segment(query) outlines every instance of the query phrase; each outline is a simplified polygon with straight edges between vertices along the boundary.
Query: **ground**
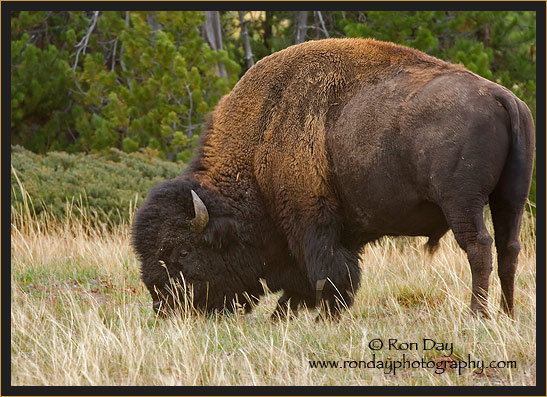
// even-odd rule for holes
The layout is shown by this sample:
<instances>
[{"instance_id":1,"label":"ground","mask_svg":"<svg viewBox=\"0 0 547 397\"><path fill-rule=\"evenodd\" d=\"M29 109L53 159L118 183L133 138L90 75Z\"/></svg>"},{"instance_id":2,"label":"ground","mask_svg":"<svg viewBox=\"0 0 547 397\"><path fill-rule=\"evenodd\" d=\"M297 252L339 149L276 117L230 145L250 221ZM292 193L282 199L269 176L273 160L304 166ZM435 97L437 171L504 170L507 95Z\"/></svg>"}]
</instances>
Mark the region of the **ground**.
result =
<instances>
[{"instance_id":1,"label":"ground","mask_svg":"<svg viewBox=\"0 0 547 397\"><path fill-rule=\"evenodd\" d=\"M37 221L23 210L14 210L12 216L11 283L12 385L532 385L536 383L535 350L536 336L535 219L527 212L521 236L522 248L516 280L515 321L498 312L500 287L495 264L490 283L490 319L474 318L469 312L471 276L465 253L457 246L451 233L442 238L440 249L430 258L422 248L426 238L384 238L378 244L364 248L362 259L362 282L353 307L336 322L315 322L316 311L303 310L296 319L277 322L268 320L278 295L268 293L250 315L236 314L225 316L180 316L165 320L155 318L148 293L139 279L138 262L129 245L129 225L125 224L111 228L90 225L74 216L63 223L50 218ZM502 361L503 368L469 369L451 369L451 362L467 362L471 360ZM365 368L373 358L377 363L400 361L405 369ZM433 368L408 368L413 361L446 366L441 374ZM433 341L424 346L424 339L433 340L443 350L429 349Z\"/></svg>"}]
</instances>

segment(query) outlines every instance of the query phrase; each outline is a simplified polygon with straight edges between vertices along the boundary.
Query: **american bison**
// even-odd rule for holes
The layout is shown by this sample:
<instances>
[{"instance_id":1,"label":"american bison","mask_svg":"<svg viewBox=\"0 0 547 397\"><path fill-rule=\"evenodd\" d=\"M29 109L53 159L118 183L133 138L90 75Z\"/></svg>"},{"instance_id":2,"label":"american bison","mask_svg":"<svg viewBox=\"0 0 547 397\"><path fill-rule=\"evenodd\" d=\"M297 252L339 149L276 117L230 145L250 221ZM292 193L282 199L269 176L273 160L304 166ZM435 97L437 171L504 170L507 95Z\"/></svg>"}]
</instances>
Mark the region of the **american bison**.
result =
<instances>
[{"instance_id":1,"label":"american bison","mask_svg":"<svg viewBox=\"0 0 547 397\"><path fill-rule=\"evenodd\" d=\"M133 245L142 264L142 280L150 292L154 309L164 314L191 295L190 306L199 311L233 310L237 303L247 307L264 293L263 279L271 291L283 290L275 315L305 304L309 307L319 305L333 316L351 305L360 281L359 253L364 245L386 235L429 236L427 247L433 251L442 236L451 228L460 247L467 253L472 275L471 311L487 314L487 295L492 264L492 240L483 220L483 207L489 202L494 224L503 311L513 314L513 288L519 245L520 223L530 186L534 152L534 124L528 107L507 89L458 66L399 45L367 39L326 39L293 46L262 59L243 76L230 93L223 97L209 118L198 152L181 176L155 186L134 218Z\"/></svg>"}]
</instances>

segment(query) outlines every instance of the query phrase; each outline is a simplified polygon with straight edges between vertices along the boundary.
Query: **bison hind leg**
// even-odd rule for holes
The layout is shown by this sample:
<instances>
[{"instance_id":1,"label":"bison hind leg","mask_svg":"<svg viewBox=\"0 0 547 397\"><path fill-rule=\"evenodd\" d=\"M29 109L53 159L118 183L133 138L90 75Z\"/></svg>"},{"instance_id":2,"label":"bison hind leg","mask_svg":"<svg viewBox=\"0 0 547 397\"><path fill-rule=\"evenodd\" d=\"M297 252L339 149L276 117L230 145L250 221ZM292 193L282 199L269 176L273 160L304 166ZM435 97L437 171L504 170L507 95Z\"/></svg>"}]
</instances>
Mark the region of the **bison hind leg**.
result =
<instances>
[{"instance_id":1,"label":"bison hind leg","mask_svg":"<svg viewBox=\"0 0 547 397\"><path fill-rule=\"evenodd\" d=\"M497 249L498 265L498 275L500 279L502 291L501 300L501 308L511 319L514 315L514 281L517 268L520 249L519 235L524 206L523 200L505 200L499 196L499 192L495 191L491 196L490 206L495 232L495 244Z\"/></svg>"},{"instance_id":2,"label":"bison hind leg","mask_svg":"<svg viewBox=\"0 0 547 397\"><path fill-rule=\"evenodd\" d=\"M438 250L439 246L439 239L437 238L434 239L431 237L430 236L427 242L424 246L424 248L427 254L431 256Z\"/></svg>"},{"instance_id":3,"label":"bison hind leg","mask_svg":"<svg viewBox=\"0 0 547 397\"><path fill-rule=\"evenodd\" d=\"M475 314L481 315L488 318L487 300L489 285L489 279L492 268L492 256L491 249L493 240L487 230L484 220L482 207L467 208L463 205L458 206L448 206L445 210L449 224L460 247L466 252L471 269L472 283L471 311Z\"/></svg>"}]
</instances>

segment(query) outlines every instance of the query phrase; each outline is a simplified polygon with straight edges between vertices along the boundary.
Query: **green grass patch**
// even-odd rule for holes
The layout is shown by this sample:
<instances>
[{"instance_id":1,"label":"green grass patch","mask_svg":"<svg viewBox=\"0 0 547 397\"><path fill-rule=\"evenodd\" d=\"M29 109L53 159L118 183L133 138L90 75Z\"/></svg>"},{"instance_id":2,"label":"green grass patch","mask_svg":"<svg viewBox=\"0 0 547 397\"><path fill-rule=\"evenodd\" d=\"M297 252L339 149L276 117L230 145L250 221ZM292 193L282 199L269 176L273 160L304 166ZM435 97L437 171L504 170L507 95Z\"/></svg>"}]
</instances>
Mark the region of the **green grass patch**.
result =
<instances>
[{"instance_id":1,"label":"green grass patch","mask_svg":"<svg viewBox=\"0 0 547 397\"><path fill-rule=\"evenodd\" d=\"M149 189L163 180L173 178L181 174L184 167L183 162L171 162L162 160L154 156L152 152L126 153L112 148L107 153L95 154L53 152L43 155L33 153L19 146L12 146L11 195L11 203L16 208L24 208L38 216L46 213L58 219L66 219L73 215L82 218L89 218L92 224L100 222L111 224L118 224L129 219L131 208L144 199Z\"/></svg>"}]
</instances>

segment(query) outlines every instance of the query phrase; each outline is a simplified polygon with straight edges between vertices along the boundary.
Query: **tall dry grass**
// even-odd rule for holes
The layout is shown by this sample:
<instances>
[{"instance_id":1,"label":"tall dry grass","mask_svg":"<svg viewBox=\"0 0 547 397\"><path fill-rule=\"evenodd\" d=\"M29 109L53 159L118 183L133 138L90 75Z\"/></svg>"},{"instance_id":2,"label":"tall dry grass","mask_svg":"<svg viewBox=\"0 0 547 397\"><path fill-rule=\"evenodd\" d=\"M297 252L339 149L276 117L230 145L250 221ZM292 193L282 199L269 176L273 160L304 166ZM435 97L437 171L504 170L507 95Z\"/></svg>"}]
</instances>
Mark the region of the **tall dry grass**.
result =
<instances>
[{"instance_id":1,"label":"tall dry grass","mask_svg":"<svg viewBox=\"0 0 547 397\"><path fill-rule=\"evenodd\" d=\"M497 312L500 298L499 280L493 271L490 298L491 319L474 318L468 313L471 279L466 257L450 233L442 239L440 250L431 258L422 249L424 238L385 238L378 244L365 247L362 257L362 282L353 307L337 322L315 322L316 312L303 310L295 320L275 322L269 320L277 295L267 294L251 314L222 316L180 316L162 320L154 316L148 294L139 280L138 262L130 248L129 225L91 227L84 218L69 217L62 223L45 215L38 219L24 205L12 209L11 285L12 385L533 385L536 381L536 329L535 228L533 216L526 213L521 238L523 247L516 279L516 316L514 321ZM487 368L484 372L448 370L438 375L431 369L401 369L395 374L379 369L355 368L311 368L307 360L371 360L374 352L377 360L402 359L404 353L407 359L436 361L466 359L468 354L474 359L516 361L516 369ZM425 338L454 345L452 355L448 359L440 352L419 350L399 351L384 349L372 352L368 342L377 338L420 343ZM67 203L67 214L77 209Z\"/></svg>"}]
</instances>

